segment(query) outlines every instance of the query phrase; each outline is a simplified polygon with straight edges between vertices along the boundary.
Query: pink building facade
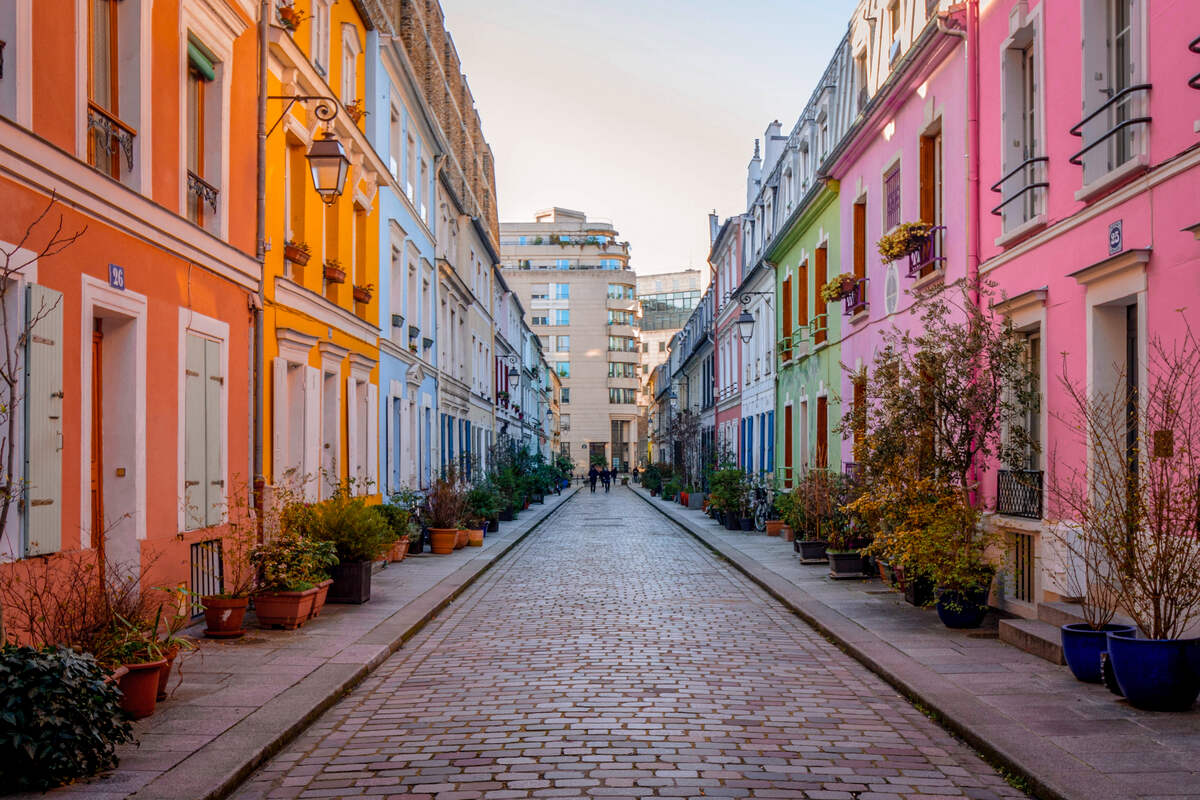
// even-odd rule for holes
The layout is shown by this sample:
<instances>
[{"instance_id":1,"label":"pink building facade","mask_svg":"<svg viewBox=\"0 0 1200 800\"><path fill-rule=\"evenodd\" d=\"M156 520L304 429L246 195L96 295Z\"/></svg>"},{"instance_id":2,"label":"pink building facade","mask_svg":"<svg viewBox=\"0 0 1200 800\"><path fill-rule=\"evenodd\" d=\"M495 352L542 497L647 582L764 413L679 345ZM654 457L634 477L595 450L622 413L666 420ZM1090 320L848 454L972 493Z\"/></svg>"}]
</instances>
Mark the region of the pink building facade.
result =
<instances>
[{"instance_id":1,"label":"pink building facade","mask_svg":"<svg viewBox=\"0 0 1200 800\"><path fill-rule=\"evenodd\" d=\"M718 458L730 458L736 462L741 460L738 435L741 418L741 397L740 378L742 371L742 342L738 336L736 321L741 309L734 292L741 283L744 269L743 234L743 215L738 215L727 219L715 233L708 261L713 272L714 327L715 435Z\"/></svg>"}]
</instances>

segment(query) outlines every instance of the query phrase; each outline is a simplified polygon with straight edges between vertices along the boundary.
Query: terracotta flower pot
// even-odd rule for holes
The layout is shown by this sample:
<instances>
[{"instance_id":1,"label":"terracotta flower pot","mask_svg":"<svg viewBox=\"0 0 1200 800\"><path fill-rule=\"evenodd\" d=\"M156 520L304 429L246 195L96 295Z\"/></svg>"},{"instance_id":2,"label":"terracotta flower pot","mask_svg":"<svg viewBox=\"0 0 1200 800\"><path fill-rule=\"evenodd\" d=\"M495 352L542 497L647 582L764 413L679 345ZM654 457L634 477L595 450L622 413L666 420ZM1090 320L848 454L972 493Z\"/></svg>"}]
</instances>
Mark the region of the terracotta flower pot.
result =
<instances>
[{"instance_id":1,"label":"terracotta flower pot","mask_svg":"<svg viewBox=\"0 0 1200 800\"><path fill-rule=\"evenodd\" d=\"M326 281L330 283L341 284L345 282L346 274L344 269L325 264L324 267L324 277Z\"/></svg>"},{"instance_id":2,"label":"terracotta flower pot","mask_svg":"<svg viewBox=\"0 0 1200 800\"><path fill-rule=\"evenodd\" d=\"M315 597L311 613L310 618L318 616L326 603L330 587L333 583L333 579L328 579L317 585L317 593Z\"/></svg>"},{"instance_id":3,"label":"terracotta flower pot","mask_svg":"<svg viewBox=\"0 0 1200 800\"><path fill-rule=\"evenodd\" d=\"M784 525L782 521L778 520L767 520L765 524L766 526L766 534L769 536L780 536Z\"/></svg>"},{"instance_id":4,"label":"terracotta flower pot","mask_svg":"<svg viewBox=\"0 0 1200 800\"><path fill-rule=\"evenodd\" d=\"M353 299L357 302L365 304L371 302L372 290L364 286L353 286L352 291Z\"/></svg>"},{"instance_id":5,"label":"terracotta flower pot","mask_svg":"<svg viewBox=\"0 0 1200 800\"><path fill-rule=\"evenodd\" d=\"M468 538L468 529L457 529L456 534L456 538L454 548L456 550L461 549L467 546Z\"/></svg>"},{"instance_id":6,"label":"terracotta flower pot","mask_svg":"<svg viewBox=\"0 0 1200 800\"><path fill-rule=\"evenodd\" d=\"M119 679L118 686L123 694L120 703L121 708L135 719L147 717L154 712L160 675L167 663L164 658L155 661L139 664L124 664L128 672Z\"/></svg>"},{"instance_id":7,"label":"terracotta flower pot","mask_svg":"<svg viewBox=\"0 0 1200 800\"><path fill-rule=\"evenodd\" d=\"M431 528L430 533L431 549L433 554L448 554L454 551L458 533L456 529L451 529Z\"/></svg>"},{"instance_id":8,"label":"terracotta flower pot","mask_svg":"<svg viewBox=\"0 0 1200 800\"><path fill-rule=\"evenodd\" d=\"M284 256L286 260L299 266L303 266L307 264L311 256L311 254L296 246L292 245L285 245L284 252Z\"/></svg>"},{"instance_id":9,"label":"terracotta flower pot","mask_svg":"<svg viewBox=\"0 0 1200 800\"><path fill-rule=\"evenodd\" d=\"M474 547L480 547L483 545L485 532L482 528L479 530L472 530L468 531L468 545Z\"/></svg>"},{"instance_id":10,"label":"terracotta flower pot","mask_svg":"<svg viewBox=\"0 0 1200 800\"><path fill-rule=\"evenodd\" d=\"M227 598L212 596L205 596L200 599L205 609L205 618L207 626L203 634L209 638L217 638L224 639L239 638L245 634L243 623L244 617L248 604L248 598L244 597L234 598Z\"/></svg>"},{"instance_id":11,"label":"terracotta flower pot","mask_svg":"<svg viewBox=\"0 0 1200 800\"><path fill-rule=\"evenodd\" d=\"M259 626L264 628L279 627L289 630L295 629L302 625L310 618L316 597L320 590L316 587L302 591L267 592L255 594L255 604Z\"/></svg>"},{"instance_id":12,"label":"terracotta flower pot","mask_svg":"<svg viewBox=\"0 0 1200 800\"><path fill-rule=\"evenodd\" d=\"M402 561L405 557L408 551L410 541L408 537L403 537L392 544L388 554L388 560L392 562Z\"/></svg>"},{"instance_id":13,"label":"terracotta flower pot","mask_svg":"<svg viewBox=\"0 0 1200 800\"><path fill-rule=\"evenodd\" d=\"M156 701L162 701L167 699L167 688L170 675L174 662L179 652L180 648L178 644L170 646L166 654L165 663L160 672L157 686L156 697Z\"/></svg>"},{"instance_id":14,"label":"terracotta flower pot","mask_svg":"<svg viewBox=\"0 0 1200 800\"><path fill-rule=\"evenodd\" d=\"M795 538L795 534L793 529L791 529L789 525L784 524L781 529L781 533L784 538L786 542L794 542Z\"/></svg>"}]
</instances>

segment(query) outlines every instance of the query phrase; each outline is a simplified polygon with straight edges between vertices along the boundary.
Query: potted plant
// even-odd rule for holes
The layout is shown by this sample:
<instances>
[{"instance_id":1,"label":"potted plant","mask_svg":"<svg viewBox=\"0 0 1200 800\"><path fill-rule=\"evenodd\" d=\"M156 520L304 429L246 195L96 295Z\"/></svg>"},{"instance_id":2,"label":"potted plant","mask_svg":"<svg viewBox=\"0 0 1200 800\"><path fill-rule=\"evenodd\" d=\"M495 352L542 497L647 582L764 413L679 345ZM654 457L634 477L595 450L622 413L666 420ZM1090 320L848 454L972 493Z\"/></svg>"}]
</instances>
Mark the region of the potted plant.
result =
<instances>
[{"instance_id":1,"label":"potted plant","mask_svg":"<svg viewBox=\"0 0 1200 800\"><path fill-rule=\"evenodd\" d=\"M680 489L680 484L678 479L672 475L663 483L661 496L664 501L674 501Z\"/></svg>"},{"instance_id":2,"label":"potted plant","mask_svg":"<svg viewBox=\"0 0 1200 800\"><path fill-rule=\"evenodd\" d=\"M87 652L80 653L66 646L30 647L0 644L0 686L4 686L3 717L0 721L0 764L4 764L5 790L17 792L43 791L117 767L116 745L133 741L132 727L120 710L122 697L108 669Z\"/></svg>"},{"instance_id":3,"label":"potted plant","mask_svg":"<svg viewBox=\"0 0 1200 800\"><path fill-rule=\"evenodd\" d=\"M459 488L453 466L447 473L434 481L425 498L423 515L429 526L432 550L433 554L449 554L456 548L459 522L463 515L463 495Z\"/></svg>"},{"instance_id":4,"label":"potted plant","mask_svg":"<svg viewBox=\"0 0 1200 800\"><path fill-rule=\"evenodd\" d=\"M370 303L373 292L374 285L369 283L365 285L356 285L352 287L352 294L354 301L365 304Z\"/></svg>"},{"instance_id":5,"label":"potted plant","mask_svg":"<svg viewBox=\"0 0 1200 800\"><path fill-rule=\"evenodd\" d=\"M288 524L307 538L333 545L337 560L329 573L333 583L328 589L329 602L360 604L370 599L372 566L395 541L395 531L380 514L368 506L362 496L353 494L353 484L346 483L340 485L329 499L312 505L294 504L287 520Z\"/></svg>"},{"instance_id":6,"label":"potted plant","mask_svg":"<svg viewBox=\"0 0 1200 800\"><path fill-rule=\"evenodd\" d=\"M1053 496L1065 503L1066 516L1082 518L1085 536L1096 536L1114 578L1100 585L1103 590L1116 590L1119 604L1136 625L1137 631L1108 631L1107 658L1115 683L1132 706L1143 710L1180 711L1191 709L1200 691L1200 639L1185 636L1200 613L1200 548L1196 541L1197 511L1200 507L1200 343L1181 309L1180 334L1168 342L1157 336L1150 341L1135 409L1129 408L1124 370L1119 369L1083 384L1062 377L1072 412L1071 427L1088 445L1087 465L1068 466ZM1131 453L1129 432L1138 432L1137 450Z\"/></svg>"},{"instance_id":7,"label":"potted plant","mask_svg":"<svg viewBox=\"0 0 1200 800\"><path fill-rule=\"evenodd\" d=\"M652 497L657 495L662 487L663 481L661 471L657 465L651 464L644 469L641 474L641 481L643 486L650 492Z\"/></svg>"},{"instance_id":8,"label":"potted plant","mask_svg":"<svg viewBox=\"0 0 1200 800\"><path fill-rule=\"evenodd\" d=\"M127 618L118 615L110 626L97 654L101 661L110 665L123 667L126 671L117 682L122 695L120 702L121 707L131 718L138 719L151 715L155 710L160 676L166 664L166 659L156 631L152 629L148 621Z\"/></svg>"},{"instance_id":9,"label":"potted plant","mask_svg":"<svg viewBox=\"0 0 1200 800\"><path fill-rule=\"evenodd\" d=\"M281 26L290 32L294 32L300 23L307 18L302 13L295 9L292 4L289 2L279 6L277 10Z\"/></svg>"},{"instance_id":10,"label":"potted plant","mask_svg":"<svg viewBox=\"0 0 1200 800\"><path fill-rule=\"evenodd\" d=\"M255 608L259 625L266 628L275 627L291 630L301 626L312 617L320 583L329 578L327 570L337 564L336 547L333 542L307 538L285 525L271 540L257 546L251 551L251 561L260 571L259 589L254 596Z\"/></svg>"},{"instance_id":11,"label":"potted plant","mask_svg":"<svg viewBox=\"0 0 1200 800\"><path fill-rule=\"evenodd\" d=\"M386 557L389 562L398 562L404 559L408 551L414 527L411 513L408 507L393 501L369 507L381 517L392 533L393 539L386 552Z\"/></svg>"},{"instance_id":12,"label":"potted plant","mask_svg":"<svg viewBox=\"0 0 1200 800\"><path fill-rule=\"evenodd\" d=\"M884 262L890 262L919 251L929 239L931 231L931 226L923 222L911 222L900 224L891 232L881 237L877 243L877 249Z\"/></svg>"},{"instance_id":13,"label":"potted plant","mask_svg":"<svg viewBox=\"0 0 1200 800\"><path fill-rule=\"evenodd\" d=\"M284 259L299 266L305 266L311 258L311 248L306 242L288 239L284 245Z\"/></svg>"},{"instance_id":14,"label":"potted plant","mask_svg":"<svg viewBox=\"0 0 1200 800\"><path fill-rule=\"evenodd\" d=\"M346 273L339 260L335 259L330 259L325 261L323 269L324 278L327 282L335 284L341 284L345 282L346 277Z\"/></svg>"},{"instance_id":15,"label":"potted plant","mask_svg":"<svg viewBox=\"0 0 1200 800\"><path fill-rule=\"evenodd\" d=\"M211 585L215 580L219 580L222 592L216 594L204 595L199 598L204 610L206 626L204 633L206 638L227 639L239 638L246 633L243 624L250 597L256 588L257 570L251 562L250 555L257 541L257 521L249 499L251 495L249 489L243 485L239 490L230 493L227 509L228 531L221 544L221 573L208 575L205 583ZM264 510L267 517L266 526L271 526L275 518L273 510ZM207 572L212 567L202 560L199 568Z\"/></svg>"},{"instance_id":16,"label":"potted plant","mask_svg":"<svg viewBox=\"0 0 1200 800\"><path fill-rule=\"evenodd\" d=\"M842 273L835 276L820 288L822 298L828 303L834 303L839 301L850 295L856 282L856 278L850 273Z\"/></svg>"},{"instance_id":17,"label":"potted plant","mask_svg":"<svg viewBox=\"0 0 1200 800\"><path fill-rule=\"evenodd\" d=\"M357 99L347 103L343 103L343 107L347 114L356 126L364 116L368 113L362 100Z\"/></svg>"}]
</instances>

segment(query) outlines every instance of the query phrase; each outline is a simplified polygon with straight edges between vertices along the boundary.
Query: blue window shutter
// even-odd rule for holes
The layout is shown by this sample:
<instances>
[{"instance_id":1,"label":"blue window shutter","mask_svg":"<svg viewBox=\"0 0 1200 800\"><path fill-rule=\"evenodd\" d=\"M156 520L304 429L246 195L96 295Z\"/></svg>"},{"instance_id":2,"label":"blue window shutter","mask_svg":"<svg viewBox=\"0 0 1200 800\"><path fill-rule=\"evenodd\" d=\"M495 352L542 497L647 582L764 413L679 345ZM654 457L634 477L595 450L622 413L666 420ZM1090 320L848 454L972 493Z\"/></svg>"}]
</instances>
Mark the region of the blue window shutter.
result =
<instances>
[{"instance_id":1,"label":"blue window shutter","mask_svg":"<svg viewBox=\"0 0 1200 800\"><path fill-rule=\"evenodd\" d=\"M767 418L768 432L767 436L768 456L768 469L774 472L775 454L774 410L767 411Z\"/></svg>"}]
</instances>

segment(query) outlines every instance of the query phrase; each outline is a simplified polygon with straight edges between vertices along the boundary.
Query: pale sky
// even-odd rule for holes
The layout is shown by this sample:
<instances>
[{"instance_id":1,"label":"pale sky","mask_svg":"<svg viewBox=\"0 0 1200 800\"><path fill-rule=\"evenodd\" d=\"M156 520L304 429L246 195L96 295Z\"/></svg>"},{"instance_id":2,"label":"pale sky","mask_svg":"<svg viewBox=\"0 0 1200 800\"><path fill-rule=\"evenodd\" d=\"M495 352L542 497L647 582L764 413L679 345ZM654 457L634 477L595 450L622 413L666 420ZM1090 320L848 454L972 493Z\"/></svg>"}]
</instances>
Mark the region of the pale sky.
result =
<instances>
[{"instance_id":1,"label":"pale sky","mask_svg":"<svg viewBox=\"0 0 1200 800\"><path fill-rule=\"evenodd\" d=\"M745 210L745 169L753 151L753 141L776 118L788 134L847 27L855 0L442 0L445 16L482 119L484 134L495 152L500 221L531 220L535 211L555 205L585 211L590 217L611 221L631 246L631 264L641 274L705 267L709 244L707 215L714 208L722 218Z\"/></svg>"}]
</instances>

